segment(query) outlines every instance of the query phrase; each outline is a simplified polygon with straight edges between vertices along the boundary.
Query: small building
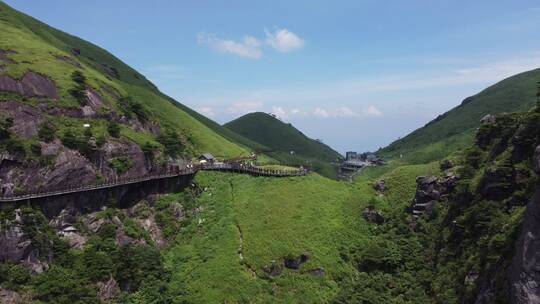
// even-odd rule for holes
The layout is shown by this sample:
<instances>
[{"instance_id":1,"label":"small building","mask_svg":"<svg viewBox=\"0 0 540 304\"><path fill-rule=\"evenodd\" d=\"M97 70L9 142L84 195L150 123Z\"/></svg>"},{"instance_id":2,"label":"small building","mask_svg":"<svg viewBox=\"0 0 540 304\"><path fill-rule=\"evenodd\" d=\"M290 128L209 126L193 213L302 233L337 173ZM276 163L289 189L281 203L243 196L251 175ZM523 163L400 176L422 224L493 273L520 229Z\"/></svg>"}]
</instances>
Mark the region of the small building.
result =
<instances>
[{"instance_id":1,"label":"small building","mask_svg":"<svg viewBox=\"0 0 540 304\"><path fill-rule=\"evenodd\" d=\"M202 163L214 163L215 161L215 159L213 155L209 153L205 153L198 157L199 162Z\"/></svg>"},{"instance_id":2,"label":"small building","mask_svg":"<svg viewBox=\"0 0 540 304\"><path fill-rule=\"evenodd\" d=\"M349 151L350 152L346 152L346 160L350 160L358 158L357 157L357 152Z\"/></svg>"}]
</instances>

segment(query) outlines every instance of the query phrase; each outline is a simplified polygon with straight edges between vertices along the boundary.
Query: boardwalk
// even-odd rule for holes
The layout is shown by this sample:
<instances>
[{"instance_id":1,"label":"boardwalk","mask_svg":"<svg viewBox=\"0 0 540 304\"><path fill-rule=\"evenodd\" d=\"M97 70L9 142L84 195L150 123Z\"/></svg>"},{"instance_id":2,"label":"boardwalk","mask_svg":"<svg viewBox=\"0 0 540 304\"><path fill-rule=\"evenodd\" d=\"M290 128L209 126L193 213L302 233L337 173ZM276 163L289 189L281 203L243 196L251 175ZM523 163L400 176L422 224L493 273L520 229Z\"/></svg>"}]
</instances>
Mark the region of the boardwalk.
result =
<instances>
[{"instance_id":1,"label":"boardwalk","mask_svg":"<svg viewBox=\"0 0 540 304\"><path fill-rule=\"evenodd\" d=\"M223 171L227 172L244 173L256 176L284 177L304 176L308 173L308 169L282 170L276 170L260 168L252 166L239 163L222 163L218 164L214 164L202 165L201 168L202 170Z\"/></svg>"},{"instance_id":2,"label":"boardwalk","mask_svg":"<svg viewBox=\"0 0 540 304\"><path fill-rule=\"evenodd\" d=\"M78 193L121 186L149 181L196 174L199 170L218 171L249 174L256 176L283 177L302 176L309 172L305 169L300 169L292 171L280 170L270 170L244 165L237 163L225 163L221 164L189 165L184 168L173 171L169 171L159 174L148 175L137 177L116 179L98 183L86 185L80 187L31 192L9 196L0 196L0 203L15 202L41 198L58 196L67 194Z\"/></svg>"}]
</instances>

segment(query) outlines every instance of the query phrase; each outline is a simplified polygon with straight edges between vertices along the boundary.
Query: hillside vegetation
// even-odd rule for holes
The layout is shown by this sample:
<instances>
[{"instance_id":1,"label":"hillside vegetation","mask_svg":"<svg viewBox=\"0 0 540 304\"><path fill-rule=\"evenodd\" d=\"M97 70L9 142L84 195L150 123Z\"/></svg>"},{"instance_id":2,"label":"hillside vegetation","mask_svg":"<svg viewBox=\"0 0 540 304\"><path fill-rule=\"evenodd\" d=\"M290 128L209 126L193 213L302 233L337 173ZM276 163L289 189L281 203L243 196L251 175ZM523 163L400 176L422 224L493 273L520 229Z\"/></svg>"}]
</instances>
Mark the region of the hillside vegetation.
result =
<instances>
[{"instance_id":1,"label":"hillside vegetation","mask_svg":"<svg viewBox=\"0 0 540 304\"><path fill-rule=\"evenodd\" d=\"M455 151L469 146L473 141L475 129L480 126L480 119L487 114L495 114L507 112L516 112L527 111L534 105L536 92L536 84L540 76L540 68L527 72L521 73L503 80L489 87L477 94L467 98L458 106L439 116L425 125L425 126L394 142L379 151L381 155L390 158L399 158L402 154L404 162L423 163L441 159Z\"/></svg>"},{"instance_id":2,"label":"hillside vegetation","mask_svg":"<svg viewBox=\"0 0 540 304\"><path fill-rule=\"evenodd\" d=\"M255 150L263 151L275 159L287 164L307 165L312 167L315 171L328 177L336 177L336 170L330 163L342 157L338 152L321 142L308 137L289 123L285 123L278 119L268 114L260 112L247 114L224 125L228 129L261 145L260 147L254 147Z\"/></svg>"},{"instance_id":3,"label":"hillside vegetation","mask_svg":"<svg viewBox=\"0 0 540 304\"><path fill-rule=\"evenodd\" d=\"M43 100L32 98L21 99L13 95L3 96L4 100L14 98L33 105L42 102L52 103L55 107L78 108L82 106L70 92L74 84L71 76L73 72L79 71L86 77L87 85L99 93L109 104L101 110L107 112L120 111L122 107L122 98L128 98L141 104L148 113L148 119L159 124L163 129L171 129L180 133L191 143L194 153L209 151L219 155L229 156L241 153L242 149L216 132L216 130L231 139L241 139L208 120L200 121L201 116L192 117L193 112L172 100L166 97L150 82L142 75L125 64L108 52L88 42L52 28L28 16L14 10L0 2L0 14L2 29L0 37L0 49L14 51L9 56L12 62L3 65L3 74L19 80L29 70L46 76L56 83L59 93L58 100Z\"/></svg>"}]
</instances>

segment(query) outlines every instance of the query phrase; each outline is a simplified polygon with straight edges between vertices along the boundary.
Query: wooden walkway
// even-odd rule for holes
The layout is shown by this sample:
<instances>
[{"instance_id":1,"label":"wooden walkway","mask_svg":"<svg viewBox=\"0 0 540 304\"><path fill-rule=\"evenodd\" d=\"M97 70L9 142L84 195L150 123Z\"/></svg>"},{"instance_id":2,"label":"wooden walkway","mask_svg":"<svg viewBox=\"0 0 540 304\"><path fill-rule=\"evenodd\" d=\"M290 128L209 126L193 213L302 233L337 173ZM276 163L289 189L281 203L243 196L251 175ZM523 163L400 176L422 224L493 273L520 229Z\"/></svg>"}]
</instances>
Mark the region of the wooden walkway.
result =
<instances>
[{"instance_id":1,"label":"wooden walkway","mask_svg":"<svg viewBox=\"0 0 540 304\"><path fill-rule=\"evenodd\" d=\"M308 169L284 170L276 170L260 168L252 166L242 164L238 163L222 163L218 164L213 164L201 165L201 170L221 171L239 173L243 173L252 175L257 176L282 177L287 177L304 176L308 173Z\"/></svg>"},{"instance_id":2,"label":"wooden walkway","mask_svg":"<svg viewBox=\"0 0 540 304\"><path fill-rule=\"evenodd\" d=\"M168 171L161 174L148 175L137 177L116 179L98 183L86 185L80 187L31 192L9 196L0 196L0 203L18 202L27 200L64 195L68 194L84 192L115 187L149 181L183 176L194 175L200 170L219 171L250 174L256 176L282 177L303 176L309 172L305 169L299 169L294 171L282 170L272 170L259 168L236 163L224 163L222 164L190 165L182 169L172 171Z\"/></svg>"}]
</instances>

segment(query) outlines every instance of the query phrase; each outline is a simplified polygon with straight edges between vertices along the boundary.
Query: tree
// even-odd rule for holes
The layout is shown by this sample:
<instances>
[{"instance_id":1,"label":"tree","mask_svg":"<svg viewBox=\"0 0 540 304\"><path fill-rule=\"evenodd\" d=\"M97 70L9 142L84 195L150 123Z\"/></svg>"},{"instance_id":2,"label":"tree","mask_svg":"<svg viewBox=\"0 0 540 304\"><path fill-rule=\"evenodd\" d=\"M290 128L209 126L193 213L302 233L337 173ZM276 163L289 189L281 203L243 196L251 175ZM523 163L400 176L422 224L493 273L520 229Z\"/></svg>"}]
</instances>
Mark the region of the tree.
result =
<instances>
[{"instance_id":1,"label":"tree","mask_svg":"<svg viewBox=\"0 0 540 304\"><path fill-rule=\"evenodd\" d=\"M81 71L77 70L72 73L71 77L74 82L75 82L75 86L69 90L69 92L81 105L85 105L87 101L86 97L86 93L85 93L87 85L86 82L86 78L82 73Z\"/></svg>"}]
</instances>

